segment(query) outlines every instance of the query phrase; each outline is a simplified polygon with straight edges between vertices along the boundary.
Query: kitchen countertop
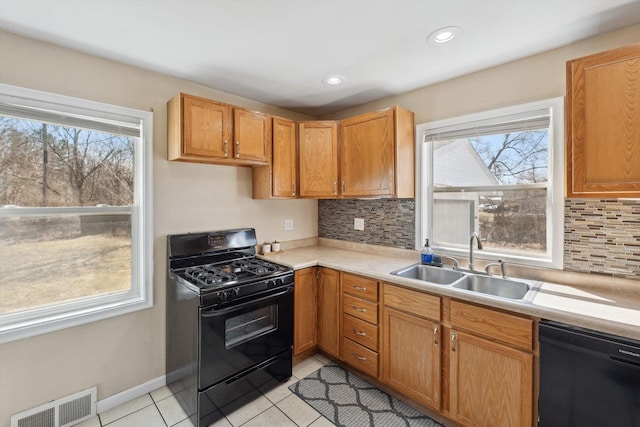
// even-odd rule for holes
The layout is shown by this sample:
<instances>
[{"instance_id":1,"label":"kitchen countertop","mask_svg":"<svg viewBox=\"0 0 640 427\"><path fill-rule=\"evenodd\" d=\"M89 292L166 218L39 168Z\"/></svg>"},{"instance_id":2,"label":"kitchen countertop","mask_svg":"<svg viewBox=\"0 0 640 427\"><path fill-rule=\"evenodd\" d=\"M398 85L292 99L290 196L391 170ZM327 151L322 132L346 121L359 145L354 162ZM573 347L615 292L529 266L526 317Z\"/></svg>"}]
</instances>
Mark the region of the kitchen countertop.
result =
<instances>
[{"instance_id":1,"label":"kitchen countertop","mask_svg":"<svg viewBox=\"0 0 640 427\"><path fill-rule=\"evenodd\" d=\"M419 255L402 256L378 254L321 245L315 245L286 250L278 254L269 254L264 257L276 262L289 266L297 270L309 267L320 266L357 274L416 289L537 317L566 323L603 332L640 340L640 281L638 285L638 291L628 292L602 287L585 287L544 282L532 302L514 301L462 290L448 286L427 283L416 279L409 279L391 275L390 272L415 263L419 261Z\"/></svg>"}]
</instances>

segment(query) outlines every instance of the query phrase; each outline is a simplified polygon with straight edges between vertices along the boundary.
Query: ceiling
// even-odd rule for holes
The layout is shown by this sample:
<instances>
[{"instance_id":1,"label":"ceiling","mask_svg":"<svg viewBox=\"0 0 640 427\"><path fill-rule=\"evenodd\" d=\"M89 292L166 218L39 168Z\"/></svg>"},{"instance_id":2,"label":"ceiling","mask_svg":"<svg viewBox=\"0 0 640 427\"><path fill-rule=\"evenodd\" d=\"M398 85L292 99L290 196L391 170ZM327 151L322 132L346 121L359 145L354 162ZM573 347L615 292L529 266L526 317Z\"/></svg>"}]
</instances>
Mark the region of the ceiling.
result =
<instances>
[{"instance_id":1,"label":"ceiling","mask_svg":"<svg viewBox=\"0 0 640 427\"><path fill-rule=\"evenodd\" d=\"M198 0L0 0L0 29L129 64L157 71L262 102L315 116L320 116L394 94L400 93L562 46L587 37L640 23L640 0ZM456 26L462 29L450 44L427 43L427 35L444 26ZM334 87L321 81L332 74L342 75L346 81Z\"/></svg>"}]
</instances>

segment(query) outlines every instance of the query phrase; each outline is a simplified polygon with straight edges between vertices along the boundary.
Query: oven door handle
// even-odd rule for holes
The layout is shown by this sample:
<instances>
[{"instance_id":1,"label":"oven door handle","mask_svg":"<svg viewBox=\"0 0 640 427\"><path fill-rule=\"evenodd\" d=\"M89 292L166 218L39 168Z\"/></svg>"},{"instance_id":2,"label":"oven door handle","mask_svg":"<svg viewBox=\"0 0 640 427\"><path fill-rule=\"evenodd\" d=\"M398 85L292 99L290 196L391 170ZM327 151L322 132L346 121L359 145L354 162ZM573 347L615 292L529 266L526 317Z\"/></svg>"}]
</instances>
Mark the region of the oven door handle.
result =
<instances>
[{"instance_id":1,"label":"oven door handle","mask_svg":"<svg viewBox=\"0 0 640 427\"><path fill-rule=\"evenodd\" d=\"M278 298L285 295L292 293L294 288L291 286L284 290L277 293L268 295L261 298L255 299L238 305L234 305L223 309L215 309L215 308L204 310L202 312L202 317L216 317L248 307L255 305L259 303Z\"/></svg>"}]
</instances>

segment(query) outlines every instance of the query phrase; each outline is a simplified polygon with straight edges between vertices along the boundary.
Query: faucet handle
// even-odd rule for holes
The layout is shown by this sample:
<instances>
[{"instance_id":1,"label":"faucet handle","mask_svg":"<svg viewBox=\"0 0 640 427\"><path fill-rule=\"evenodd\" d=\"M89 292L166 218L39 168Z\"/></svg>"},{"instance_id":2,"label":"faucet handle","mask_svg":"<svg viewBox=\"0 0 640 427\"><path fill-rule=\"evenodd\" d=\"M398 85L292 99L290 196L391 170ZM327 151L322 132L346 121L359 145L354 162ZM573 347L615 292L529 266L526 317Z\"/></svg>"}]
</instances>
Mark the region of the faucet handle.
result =
<instances>
[{"instance_id":1,"label":"faucet handle","mask_svg":"<svg viewBox=\"0 0 640 427\"><path fill-rule=\"evenodd\" d=\"M485 272L489 275L491 275L490 268L494 266L500 266L502 279L503 278L507 278L506 269L506 264L502 259L498 259L496 263L491 263L486 265L485 268Z\"/></svg>"},{"instance_id":2,"label":"faucet handle","mask_svg":"<svg viewBox=\"0 0 640 427\"><path fill-rule=\"evenodd\" d=\"M457 260L457 259L454 258L446 255L441 255L442 260L446 259L451 261L453 266L452 265L453 270L457 270L459 268L459 264Z\"/></svg>"}]
</instances>

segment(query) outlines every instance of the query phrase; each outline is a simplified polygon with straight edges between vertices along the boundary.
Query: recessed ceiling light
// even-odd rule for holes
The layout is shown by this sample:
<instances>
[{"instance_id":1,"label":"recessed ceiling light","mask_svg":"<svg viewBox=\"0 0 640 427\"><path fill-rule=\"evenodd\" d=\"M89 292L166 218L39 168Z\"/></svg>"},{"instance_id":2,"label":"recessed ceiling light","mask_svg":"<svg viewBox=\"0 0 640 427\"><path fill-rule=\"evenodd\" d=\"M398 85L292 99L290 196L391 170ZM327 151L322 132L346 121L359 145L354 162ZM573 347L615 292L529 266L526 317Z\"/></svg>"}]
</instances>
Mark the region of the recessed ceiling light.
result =
<instances>
[{"instance_id":1,"label":"recessed ceiling light","mask_svg":"<svg viewBox=\"0 0 640 427\"><path fill-rule=\"evenodd\" d=\"M458 27L452 26L441 28L431 33L427 38L429 42L440 44L452 41L460 32L462 30Z\"/></svg>"},{"instance_id":2,"label":"recessed ceiling light","mask_svg":"<svg viewBox=\"0 0 640 427\"><path fill-rule=\"evenodd\" d=\"M323 79L323 83L330 85L337 85L342 83L346 79L342 76L336 75L332 75Z\"/></svg>"}]
</instances>

